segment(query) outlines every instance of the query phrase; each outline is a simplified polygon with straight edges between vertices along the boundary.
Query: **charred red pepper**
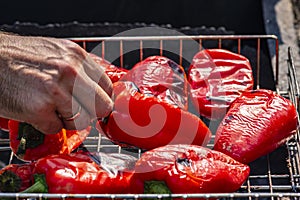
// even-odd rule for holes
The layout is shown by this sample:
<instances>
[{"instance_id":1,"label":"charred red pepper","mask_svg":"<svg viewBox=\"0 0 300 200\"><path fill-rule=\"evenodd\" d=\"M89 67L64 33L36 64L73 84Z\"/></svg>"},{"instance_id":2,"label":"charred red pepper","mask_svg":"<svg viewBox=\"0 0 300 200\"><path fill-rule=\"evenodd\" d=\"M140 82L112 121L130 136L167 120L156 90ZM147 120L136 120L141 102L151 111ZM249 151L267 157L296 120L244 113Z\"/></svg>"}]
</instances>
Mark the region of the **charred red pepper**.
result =
<instances>
[{"instance_id":1,"label":"charred red pepper","mask_svg":"<svg viewBox=\"0 0 300 200\"><path fill-rule=\"evenodd\" d=\"M190 66L188 74L188 79L191 86L191 99L194 106L201 115L209 119L222 119L226 113L229 106L233 100L239 96L244 91L253 89L253 84L254 84L251 65L248 59L243 56L224 49L206 49L197 53L194 57Z\"/></svg>"},{"instance_id":2,"label":"charred red pepper","mask_svg":"<svg viewBox=\"0 0 300 200\"><path fill-rule=\"evenodd\" d=\"M118 67L112 64L108 61L103 58L96 55L97 54L90 53L89 54L91 57L97 64L105 69L105 72L113 83L117 81L121 78L126 74L127 74L128 70L127 69Z\"/></svg>"},{"instance_id":3,"label":"charred red pepper","mask_svg":"<svg viewBox=\"0 0 300 200\"><path fill-rule=\"evenodd\" d=\"M67 154L71 152L77 148L85 139L89 134L92 126L90 126L83 130L70 130L62 129L59 133L53 134L44 134L37 130L32 126L30 124L13 120L9 120L9 131L10 145L12 150L17 157L23 160L30 161L35 160L44 156L51 154Z\"/></svg>"},{"instance_id":4,"label":"charred red pepper","mask_svg":"<svg viewBox=\"0 0 300 200\"><path fill-rule=\"evenodd\" d=\"M146 95L152 95L156 97L161 100L185 110L189 109L188 108L188 93L187 91L188 83L185 72L182 66L179 65L172 60L166 57L162 56L150 56L142 61L138 62L126 75L122 77L122 80L127 81L131 81L138 87L140 92Z\"/></svg>"},{"instance_id":5,"label":"charred red pepper","mask_svg":"<svg viewBox=\"0 0 300 200\"><path fill-rule=\"evenodd\" d=\"M107 194L130 193L131 189L129 186L130 183L134 165L136 161L135 157L123 154L114 154L92 153L77 152L66 155L50 155L40 159L36 163L34 173L37 174L44 175L47 185L49 193L85 194Z\"/></svg>"},{"instance_id":6,"label":"charred red pepper","mask_svg":"<svg viewBox=\"0 0 300 200\"><path fill-rule=\"evenodd\" d=\"M132 184L135 188L137 193L170 194L203 193L224 193L237 191L249 176L250 170L249 166L241 163L222 153L204 147L193 145L168 145L145 152L136 163L135 172L132 178Z\"/></svg>"},{"instance_id":7,"label":"charred red pepper","mask_svg":"<svg viewBox=\"0 0 300 200\"><path fill-rule=\"evenodd\" d=\"M132 156L124 154L114 153L109 154L97 152L98 153L84 152L75 152L77 153L49 155L39 159L30 163L18 164L11 165L0 171L0 192L42 193L69 194L120 194L130 193L132 190L130 186L131 177L132 177L135 164L137 159Z\"/></svg>"},{"instance_id":8,"label":"charred red pepper","mask_svg":"<svg viewBox=\"0 0 300 200\"><path fill-rule=\"evenodd\" d=\"M29 187L33 184L33 175L34 163L25 163L23 164L11 164L5 167L0 170L0 191L3 192L14 192L14 193L23 191Z\"/></svg>"},{"instance_id":9,"label":"charred red pepper","mask_svg":"<svg viewBox=\"0 0 300 200\"><path fill-rule=\"evenodd\" d=\"M104 122L100 122L104 133L106 136L116 143L122 146L132 146L141 148L146 150L169 144L189 144L206 145L211 137L211 133L207 126L202 121L199 117L172 105L155 97L140 93L132 82L119 81L119 82L114 83L113 100L114 98L114 110Z\"/></svg>"},{"instance_id":10,"label":"charred red pepper","mask_svg":"<svg viewBox=\"0 0 300 200\"><path fill-rule=\"evenodd\" d=\"M284 143L296 132L298 125L297 112L293 104L289 100L270 90L261 89L252 91L245 92L232 103L227 114L222 121L216 132L216 135L214 149L224 153L243 163L248 163L253 161L260 157L265 155L271 152Z\"/></svg>"}]
</instances>

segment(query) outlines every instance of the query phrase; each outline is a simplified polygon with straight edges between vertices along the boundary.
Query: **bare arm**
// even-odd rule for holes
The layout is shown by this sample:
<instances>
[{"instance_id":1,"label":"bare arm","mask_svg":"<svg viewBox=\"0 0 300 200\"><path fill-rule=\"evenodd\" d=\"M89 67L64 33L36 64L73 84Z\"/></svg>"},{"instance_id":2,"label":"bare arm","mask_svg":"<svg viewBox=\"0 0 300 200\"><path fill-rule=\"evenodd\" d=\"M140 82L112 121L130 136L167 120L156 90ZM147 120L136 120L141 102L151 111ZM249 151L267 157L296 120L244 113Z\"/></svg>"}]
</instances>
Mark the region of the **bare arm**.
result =
<instances>
[{"instance_id":1,"label":"bare arm","mask_svg":"<svg viewBox=\"0 0 300 200\"><path fill-rule=\"evenodd\" d=\"M109 114L112 108L112 102L110 98L112 87L111 82L102 69L88 56L87 52L76 44L68 40L42 37L33 37L10 35L0 33L0 116L27 122L31 124L44 133L55 133L63 127L70 129L80 129L84 128L89 124L91 119L98 117L103 117ZM78 110L81 114L74 120L64 120L74 115Z\"/></svg>"}]
</instances>

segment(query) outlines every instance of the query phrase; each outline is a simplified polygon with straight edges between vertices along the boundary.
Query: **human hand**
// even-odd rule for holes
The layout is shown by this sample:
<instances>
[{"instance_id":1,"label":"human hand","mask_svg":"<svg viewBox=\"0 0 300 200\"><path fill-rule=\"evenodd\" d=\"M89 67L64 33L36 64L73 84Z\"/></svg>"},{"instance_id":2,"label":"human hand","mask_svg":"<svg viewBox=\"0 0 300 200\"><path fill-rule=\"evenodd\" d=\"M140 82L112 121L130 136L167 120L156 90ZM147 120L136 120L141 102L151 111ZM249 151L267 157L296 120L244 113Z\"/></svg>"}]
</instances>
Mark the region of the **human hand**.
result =
<instances>
[{"instance_id":1,"label":"human hand","mask_svg":"<svg viewBox=\"0 0 300 200\"><path fill-rule=\"evenodd\" d=\"M89 56L87 52L78 45L68 40L44 37L35 37L0 34L0 116L26 122L31 124L37 129L44 133L57 133L61 128L72 129L82 129L87 127L94 118L107 116L112 110L113 104L110 98L112 90L112 83L102 68L93 61Z\"/></svg>"}]
</instances>

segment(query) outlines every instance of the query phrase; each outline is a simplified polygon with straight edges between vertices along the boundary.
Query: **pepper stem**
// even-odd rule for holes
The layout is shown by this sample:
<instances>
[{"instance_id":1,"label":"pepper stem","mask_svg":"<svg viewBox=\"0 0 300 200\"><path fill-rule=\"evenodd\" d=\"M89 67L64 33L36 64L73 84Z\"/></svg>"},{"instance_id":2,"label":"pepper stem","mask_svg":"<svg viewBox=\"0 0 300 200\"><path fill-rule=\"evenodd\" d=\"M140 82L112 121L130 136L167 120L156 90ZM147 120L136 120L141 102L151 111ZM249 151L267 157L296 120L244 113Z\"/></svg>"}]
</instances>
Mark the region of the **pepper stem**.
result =
<instances>
[{"instance_id":1,"label":"pepper stem","mask_svg":"<svg viewBox=\"0 0 300 200\"><path fill-rule=\"evenodd\" d=\"M28 188L22 191L21 193L48 193L48 187L46 182L45 175L41 174L34 174L34 184Z\"/></svg>"},{"instance_id":2,"label":"pepper stem","mask_svg":"<svg viewBox=\"0 0 300 200\"><path fill-rule=\"evenodd\" d=\"M18 138L16 139L20 140L20 143L17 150L16 154L20 157L22 157L25 153L28 148L34 148L42 144L43 144L44 138L45 137L43 133L42 133L36 129L31 125L24 122L20 122L19 124L18 133Z\"/></svg>"},{"instance_id":3,"label":"pepper stem","mask_svg":"<svg viewBox=\"0 0 300 200\"><path fill-rule=\"evenodd\" d=\"M3 192L17 192L19 191L21 187L21 183L22 181L19 176L17 176L14 172L7 170L8 171L4 171L0 176L0 190Z\"/></svg>"},{"instance_id":4,"label":"pepper stem","mask_svg":"<svg viewBox=\"0 0 300 200\"><path fill-rule=\"evenodd\" d=\"M171 192L167 185L166 185L164 181L145 181L144 186L144 193L147 194L171 194ZM171 197L169 198L161 198L164 199L171 199Z\"/></svg>"}]
</instances>

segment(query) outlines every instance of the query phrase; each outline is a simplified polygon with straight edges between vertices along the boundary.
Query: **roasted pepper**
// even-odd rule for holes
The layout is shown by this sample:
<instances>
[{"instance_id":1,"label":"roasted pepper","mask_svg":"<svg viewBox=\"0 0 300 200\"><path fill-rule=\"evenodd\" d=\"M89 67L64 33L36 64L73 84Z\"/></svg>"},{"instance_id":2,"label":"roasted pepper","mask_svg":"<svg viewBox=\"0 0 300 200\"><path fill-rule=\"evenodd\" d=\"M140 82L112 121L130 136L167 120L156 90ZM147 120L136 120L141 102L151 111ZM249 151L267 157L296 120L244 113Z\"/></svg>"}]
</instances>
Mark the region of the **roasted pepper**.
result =
<instances>
[{"instance_id":1,"label":"roasted pepper","mask_svg":"<svg viewBox=\"0 0 300 200\"><path fill-rule=\"evenodd\" d=\"M33 183L33 175L34 163L26 163L22 164L12 164L8 165L0 170L0 191L3 192L13 192L15 193L20 192L26 189L32 185Z\"/></svg>"},{"instance_id":2,"label":"roasted pepper","mask_svg":"<svg viewBox=\"0 0 300 200\"><path fill-rule=\"evenodd\" d=\"M135 193L170 194L205 193L221 193L234 192L239 189L249 176L250 170L249 166L241 163L222 153L204 147L193 145L182 145L168 145L145 152L136 163L134 175L132 177L132 186L136 189Z\"/></svg>"},{"instance_id":3,"label":"roasted pepper","mask_svg":"<svg viewBox=\"0 0 300 200\"><path fill-rule=\"evenodd\" d=\"M194 56L188 72L188 79L191 89L190 94L193 105L200 115L213 120L218 119L222 119L226 113L229 106L235 98L239 96L244 91L253 89L253 84L254 84L251 65L248 59L243 56L224 49L206 49L199 52Z\"/></svg>"},{"instance_id":4,"label":"roasted pepper","mask_svg":"<svg viewBox=\"0 0 300 200\"><path fill-rule=\"evenodd\" d=\"M116 194L120 193L124 194L132 191L130 183L136 160L137 159L132 156L124 154L114 153L109 154L107 153L74 152L69 154L49 155L32 162L29 164L18 164L12 165L0 171L0 180L1 192L44 193L67 194ZM64 198L67 199L74 199L72 198Z\"/></svg>"},{"instance_id":5,"label":"roasted pepper","mask_svg":"<svg viewBox=\"0 0 300 200\"><path fill-rule=\"evenodd\" d=\"M188 108L188 91L187 93L188 81L185 72L182 66L179 65L172 60L166 57L162 56L151 56L135 64L131 70L127 72L127 74L123 76L121 80L126 81L131 81L138 87L140 92L146 95L152 95L161 100L185 110L189 109Z\"/></svg>"},{"instance_id":6,"label":"roasted pepper","mask_svg":"<svg viewBox=\"0 0 300 200\"><path fill-rule=\"evenodd\" d=\"M44 175L49 193L59 193L78 194L107 194L130 193L131 188L129 186L134 167L137 158L128 155L122 154L87 153L83 152L77 152L66 155L50 155L40 159L36 163L34 173L37 174Z\"/></svg>"},{"instance_id":7,"label":"roasted pepper","mask_svg":"<svg viewBox=\"0 0 300 200\"><path fill-rule=\"evenodd\" d=\"M35 160L44 156L51 154L67 154L71 152L77 148L86 138L89 134L91 129L91 125L85 129L81 130L70 130L62 129L59 133L55 134L44 134L37 130L29 124L23 122L19 122L14 120L9 120L8 124L9 126L9 130L10 146L15 155L19 158L26 161L30 161Z\"/></svg>"},{"instance_id":8,"label":"roasted pepper","mask_svg":"<svg viewBox=\"0 0 300 200\"><path fill-rule=\"evenodd\" d=\"M89 53L90 57L100 66L104 68L105 72L113 83L117 81L125 75L128 71L127 69L118 67L112 64L108 61L103 58L96 55L97 54Z\"/></svg>"},{"instance_id":9,"label":"roasted pepper","mask_svg":"<svg viewBox=\"0 0 300 200\"><path fill-rule=\"evenodd\" d=\"M198 116L190 113L159 99L154 96L149 96L139 92L138 88L131 82L121 81L114 83L113 95L114 105L114 109L110 115L104 120L100 121L101 129L106 136L116 143L122 146L132 146L147 150L162 146L169 144L189 144L206 145L211 137L211 133L207 126L201 120Z\"/></svg>"},{"instance_id":10,"label":"roasted pepper","mask_svg":"<svg viewBox=\"0 0 300 200\"><path fill-rule=\"evenodd\" d=\"M294 106L289 100L270 90L261 89L245 92L232 103L228 112L220 124L216 132L214 149L218 151L222 152L243 163L249 163L271 152L284 143L292 136L296 133L298 126L297 112Z\"/></svg>"}]
</instances>

